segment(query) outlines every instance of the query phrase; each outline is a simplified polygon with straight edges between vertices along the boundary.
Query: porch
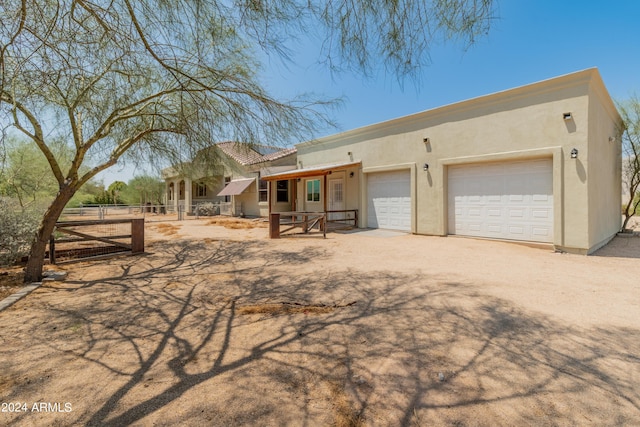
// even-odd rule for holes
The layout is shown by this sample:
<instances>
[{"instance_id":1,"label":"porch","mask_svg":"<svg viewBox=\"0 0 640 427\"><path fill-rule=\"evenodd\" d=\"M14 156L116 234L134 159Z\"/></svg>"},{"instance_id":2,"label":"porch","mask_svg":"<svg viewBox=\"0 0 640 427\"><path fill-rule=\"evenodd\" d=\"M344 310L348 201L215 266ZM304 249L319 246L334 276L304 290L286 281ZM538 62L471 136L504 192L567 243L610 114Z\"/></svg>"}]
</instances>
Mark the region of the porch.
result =
<instances>
[{"instance_id":1,"label":"porch","mask_svg":"<svg viewBox=\"0 0 640 427\"><path fill-rule=\"evenodd\" d=\"M304 222L301 216L313 214L322 214L328 230L353 227L359 227L360 197L361 161L351 161L344 163L336 163L297 169L269 175L262 177L263 182L268 183L268 196L269 214L280 213L282 218L294 216L293 223Z\"/></svg>"}]
</instances>

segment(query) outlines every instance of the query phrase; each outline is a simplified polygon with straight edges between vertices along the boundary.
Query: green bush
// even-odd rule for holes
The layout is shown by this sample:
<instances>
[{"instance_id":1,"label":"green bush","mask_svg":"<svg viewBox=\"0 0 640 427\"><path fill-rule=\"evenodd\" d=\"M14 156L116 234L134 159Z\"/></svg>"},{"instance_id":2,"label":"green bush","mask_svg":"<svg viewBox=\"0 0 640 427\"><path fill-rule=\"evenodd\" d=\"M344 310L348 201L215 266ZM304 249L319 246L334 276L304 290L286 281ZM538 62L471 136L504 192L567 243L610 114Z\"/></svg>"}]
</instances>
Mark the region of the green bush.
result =
<instances>
[{"instance_id":1,"label":"green bush","mask_svg":"<svg viewBox=\"0 0 640 427\"><path fill-rule=\"evenodd\" d=\"M0 234L0 265L11 265L29 253L30 245L39 225L42 213L34 209L20 209L17 204L8 199L0 199L0 230L3 230Z\"/></svg>"}]
</instances>

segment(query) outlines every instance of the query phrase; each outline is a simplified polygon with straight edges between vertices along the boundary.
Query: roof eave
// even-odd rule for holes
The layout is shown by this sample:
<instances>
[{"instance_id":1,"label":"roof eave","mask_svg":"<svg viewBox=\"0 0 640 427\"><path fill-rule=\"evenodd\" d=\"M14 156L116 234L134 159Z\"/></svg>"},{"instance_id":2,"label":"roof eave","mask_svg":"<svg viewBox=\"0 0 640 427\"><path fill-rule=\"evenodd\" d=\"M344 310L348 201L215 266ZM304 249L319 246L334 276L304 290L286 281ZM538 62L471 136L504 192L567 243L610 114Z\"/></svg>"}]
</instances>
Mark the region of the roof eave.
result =
<instances>
[{"instance_id":1,"label":"roof eave","mask_svg":"<svg viewBox=\"0 0 640 427\"><path fill-rule=\"evenodd\" d=\"M261 177L261 179L268 181L293 179L327 175L333 172L343 170L361 165L361 161L352 162L339 164L334 164L298 169Z\"/></svg>"}]
</instances>

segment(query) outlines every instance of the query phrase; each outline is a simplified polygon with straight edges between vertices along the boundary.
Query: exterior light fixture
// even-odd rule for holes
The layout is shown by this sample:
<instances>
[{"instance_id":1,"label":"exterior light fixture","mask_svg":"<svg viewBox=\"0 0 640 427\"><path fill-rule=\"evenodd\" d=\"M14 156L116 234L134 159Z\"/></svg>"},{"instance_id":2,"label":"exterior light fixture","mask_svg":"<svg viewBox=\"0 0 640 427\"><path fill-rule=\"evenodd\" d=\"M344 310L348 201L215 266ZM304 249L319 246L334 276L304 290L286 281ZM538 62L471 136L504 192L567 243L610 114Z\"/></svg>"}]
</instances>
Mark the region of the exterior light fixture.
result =
<instances>
[{"instance_id":1,"label":"exterior light fixture","mask_svg":"<svg viewBox=\"0 0 640 427\"><path fill-rule=\"evenodd\" d=\"M352 170L349 174L350 178L353 178L354 177L354 173Z\"/></svg>"},{"instance_id":2,"label":"exterior light fixture","mask_svg":"<svg viewBox=\"0 0 640 427\"><path fill-rule=\"evenodd\" d=\"M578 156L578 150L575 148L574 147L571 151L571 157L572 159L576 159Z\"/></svg>"},{"instance_id":3,"label":"exterior light fixture","mask_svg":"<svg viewBox=\"0 0 640 427\"><path fill-rule=\"evenodd\" d=\"M567 112L563 113L563 118L566 122L567 121L572 119L572 113L570 112Z\"/></svg>"},{"instance_id":4,"label":"exterior light fixture","mask_svg":"<svg viewBox=\"0 0 640 427\"><path fill-rule=\"evenodd\" d=\"M423 168L424 171L428 171L429 167L428 163L424 163Z\"/></svg>"},{"instance_id":5,"label":"exterior light fixture","mask_svg":"<svg viewBox=\"0 0 640 427\"><path fill-rule=\"evenodd\" d=\"M424 137L426 138L423 138L423 143L428 144L430 143L430 139L428 137Z\"/></svg>"}]
</instances>

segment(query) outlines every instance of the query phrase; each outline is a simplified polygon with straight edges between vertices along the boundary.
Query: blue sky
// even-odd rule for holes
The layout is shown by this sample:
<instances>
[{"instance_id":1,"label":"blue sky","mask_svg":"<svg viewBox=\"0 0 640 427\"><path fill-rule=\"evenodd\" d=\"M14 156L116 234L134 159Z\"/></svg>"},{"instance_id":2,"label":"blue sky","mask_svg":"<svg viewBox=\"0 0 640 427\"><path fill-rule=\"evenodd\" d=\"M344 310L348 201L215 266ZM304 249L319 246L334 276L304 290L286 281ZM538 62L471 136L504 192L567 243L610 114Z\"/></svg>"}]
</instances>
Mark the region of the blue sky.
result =
<instances>
[{"instance_id":1,"label":"blue sky","mask_svg":"<svg viewBox=\"0 0 640 427\"><path fill-rule=\"evenodd\" d=\"M304 46L305 55L297 55L295 63L286 67L275 64L265 70L264 81L272 93L290 97L302 92L312 92L329 97L344 97L344 106L334 114L340 128L327 134L368 125L437 107L551 78L592 67L597 67L611 96L615 99L623 99L635 92L640 93L640 0L499 0L496 7L497 17L489 34L467 50L454 43L435 45L431 52L432 64L422 72L416 85L407 80L402 89L394 76L381 74L365 81L361 76L345 74L332 76L326 68L315 63L317 59L315 46ZM106 186L115 180L127 181L134 175L133 171L116 167L101 176Z\"/></svg>"}]
</instances>

